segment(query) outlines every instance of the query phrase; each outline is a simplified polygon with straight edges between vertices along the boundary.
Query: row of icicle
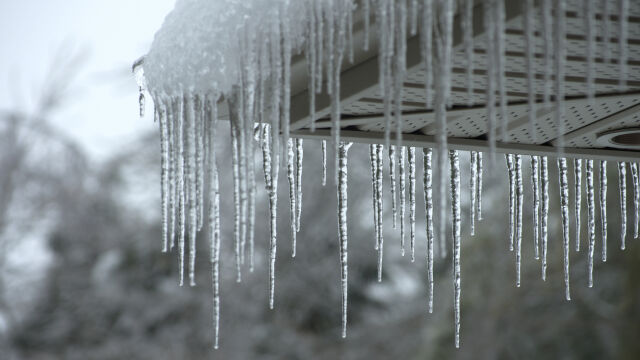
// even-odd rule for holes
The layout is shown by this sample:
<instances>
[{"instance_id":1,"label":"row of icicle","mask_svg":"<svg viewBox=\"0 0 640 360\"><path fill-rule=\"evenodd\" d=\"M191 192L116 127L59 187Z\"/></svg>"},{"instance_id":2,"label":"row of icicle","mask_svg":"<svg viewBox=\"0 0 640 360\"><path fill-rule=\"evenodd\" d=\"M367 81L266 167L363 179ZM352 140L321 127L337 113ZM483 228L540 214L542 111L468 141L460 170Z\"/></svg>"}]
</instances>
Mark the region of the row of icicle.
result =
<instances>
[{"instance_id":1,"label":"row of icicle","mask_svg":"<svg viewBox=\"0 0 640 360\"><path fill-rule=\"evenodd\" d=\"M249 22L242 28L241 75L231 93L197 94L186 90L180 98L152 92L161 133L162 169L162 228L163 252L178 247L181 286L184 279L185 254L189 253L188 272L190 284L195 285L196 234L204 225L204 198L207 191L210 202L208 214L214 296L215 348L218 344L219 308L220 202L214 143L222 137L215 134L218 102L226 101L231 127L234 215L233 240L238 282L242 277L242 265L253 271L256 192L254 160L256 143L262 152L265 188L269 196L270 218L269 257L269 307L274 307L276 249L278 236L276 226L277 186L281 155L285 155L290 199L290 218L294 257L301 216L302 139L290 139L291 59L300 36L306 37L302 48L307 60L310 92L309 127L315 130L315 95L324 91L331 96L330 114L332 142L335 154L342 281L342 335L346 336L347 276L347 156L349 145L340 141L340 74L346 51L347 60L353 61L354 0L308 1L305 34L291 34L283 8L278 7L268 29L254 29ZM375 243L378 254L378 279L381 279L384 242L382 224L382 181L384 149L389 149L393 218L395 228L398 207L401 249L405 247L406 159L409 165L409 231L411 260L415 259L415 149L402 146L402 93L406 72L407 37L419 34L425 74L425 106L435 111L437 150L424 149L424 190L428 259L429 313L433 308L433 279L434 239L438 239L441 256L446 256L447 182L451 187L455 304L455 344L459 347L460 305L460 177L458 152L447 150L447 110L451 105L451 71L453 52L453 15L458 12L461 17L469 105L473 105L474 49L474 1L430 0L363 0L359 3L364 14L364 49L368 51L371 13L378 28L379 64L379 82L384 101L385 133L383 144L370 146ZM539 23L544 42L543 101L557 101L555 116L561 149L564 125L565 19L566 1L541 0L540 9L534 8L534 0L526 0L523 5L530 128L535 135L536 96L534 58L535 23ZM505 5L503 0L486 0L481 8L487 45L487 116L490 153L494 157L496 140L509 142L505 66ZM547 217L549 209L547 157L532 157L535 258L542 258L542 278L546 272ZM520 285L523 191L521 155L507 155L510 190L510 248L516 252L516 285ZM569 300L569 223L567 161L561 155L559 161L565 268L566 296ZM594 97L595 0L587 0L583 15L587 33L587 97ZM471 235L475 233L476 220L481 220L482 152L471 152ZM592 270L595 235L593 160L586 160L586 179L589 233L589 287L593 283ZM620 0L618 10L619 39L620 89L625 89L627 51L626 46L628 0ZM603 256L606 260L606 161L599 163ZM629 163L633 178L635 219L633 227L637 238L640 201L637 163ZM626 164L619 162L621 213L626 215ZM608 40L611 29L609 2L603 1L603 37ZM576 250L579 246L581 191L576 191L575 213L577 226ZM575 160L576 190L581 188L582 160ZM326 182L327 142L322 141L323 186ZM140 84L141 115L144 109L144 80ZM625 244L626 218L622 215L622 248ZM608 41L604 42L606 62L611 61ZM439 199L437 210L440 216L434 217L434 197ZM392 131L396 136L395 146L390 141ZM277 6L289 6L284 0Z\"/></svg>"}]
</instances>

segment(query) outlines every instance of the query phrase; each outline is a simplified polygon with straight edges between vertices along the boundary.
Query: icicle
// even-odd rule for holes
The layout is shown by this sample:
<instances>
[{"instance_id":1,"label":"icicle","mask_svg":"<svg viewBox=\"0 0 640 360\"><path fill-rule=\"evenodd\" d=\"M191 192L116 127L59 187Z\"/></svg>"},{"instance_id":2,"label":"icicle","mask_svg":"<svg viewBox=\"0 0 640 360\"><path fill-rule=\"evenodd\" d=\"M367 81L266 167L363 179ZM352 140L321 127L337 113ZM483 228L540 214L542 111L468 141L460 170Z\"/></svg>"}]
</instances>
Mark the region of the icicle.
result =
<instances>
[{"instance_id":1,"label":"icicle","mask_svg":"<svg viewBox=\"0 0 640 360\"><path fill-rule=\"evenodd\" d=\"M241 282L241 242L240 238L241 226L241 171L239 147L240 135L238 127L239 120L236 105L239 95L234 90L234 94L228 99L228 106L231 118L230 125L232 156L233 186L234 216L234 226L233 230L234 248L236 263L236 282Z\"/></svg>"},{"instance_id":2,"label":"icicle","mask_svg":"<svg viewBox=\"0 0 640 360\"><path fill-rule=\"evenodd\" d=\"M196 99L196 110L197 112L195 128L196 126L196 170L195 168L196 176L196 193L197 197L196 201L197 219L197 231L202 230L204 211L203 207L204 201L204 193L203 189L204 181L204 143L203 139L204 131L204 100L198 97Z\"/></svg>"},{"instance_id":3,"label":"icicle","mask_svg":"<svg viewBox=\"0 0 640 360\"><path fill-rule=\"evenodd\" d=\"M556 0L556 7L554 13L554 18L556 22L555 31L555 48L556 52L555 57L555 100L556 104L555 109L555 118L558 136L557 140L558 142L557 147L560 154L563 150L564 146L565 127L564 120L564 91L565 65L566 61L565 56L565 41L566 37L565 30L565 25L566 0Z\"/></svg>"},{"instance_id":4,"label":"icicle","mask_svg":"<svg viewBox=\"0 0 640 360\"><path fill-rule=\"evenodd\" d=\"M627 221L626 190L626 162L618 162L619 193L620 203L620 209L621 231L621 249L625 251L626 245Z\"/></svg>"},{"instance_id":5,"label":"icicle","mask_svg":"<svg viewBox=\"0 0 640 360\"><path fill-rule=\"evenodd\" d=\"M348 240L347 205L348 201L347 186L348 158L348 151L352 144L350 143L341 143L339 147L339 152L338 204L339 237L340 247L341 278L342 300L342 337L346 338L347 314L347 301L348 279Z\"/></svg>"},{"instance_id":6,"label":"icicle","mask_svg":"<svg viewBox=\"0 0 640 360\"><path fill-rule=\"evenodd\" d=\"M314 6L309 6L309 12L308 16L309 20L309 32L308 47L305 55L307 56L308 72L309 82L308 86L309 102L309 106L310 128L312 132L315 132L316 125L315 110L316 81L317 75L316 71L317 63L318 62L322 63L322 59L317 57L317 49L316 40L317 36L316 32L317 30L315 10Z\"/></svg>"},{"instance_id":7,"label":"icicle","mask_svg":"<svg viewBox=\"0 0 640 360\"><path fill-rule=\"evenodd\" d=\"M523 189L522 164L521 155L514 155L514 169L516 180L516 203L515 234L516 264L516 286L520 287L520 280L521 258L522 248L521 244L522 240L522 223L523 201Z\"/></svg>"},{"instance_id":8,"label":"icicle","mask_svg":"<svg viewBox=\"0 0 640 360\"><path fill-rule=\"evenodd\" d=\"M625 91L627 83L627 72L628 50L628 26L629 0L619 0L619 12L618 16L619 32L618 40L619 52L619 57L618 61L619 65L619 85L621 91Z\"/></svg>"},{"instance_id":9,"label":"icicle","mask_svg":"<svg viewBox=\"0 0 640 360\"><path fill-rule=\"evenodd\" d=\"M219 274L220 240L220 200L218 175L214 148L215 140L217 117L217 109L216 98L212 98L210 102L211 106L211 123L206 136L208 136L208 142L206 147L208 155L208 165L210 186L209 201L209 227L208 229L210 241L210 260L212 267L213 310L214 336L214 348L217 349L219 344L220 295Z\"/></svg>"},{"instance_id":10,"label":"icicle","mask_svg":"<svg viewBox=\"0 0 640 360\"><path fill-rule=\"evenodd\" d=\"M341 112L340 107L341 103L340 92L340 77L342 61L345 47L345 41L346 13L342 7L343 3L338 2L336 8L329 10L330 15L335 11L335 15L331 15L331 19L335 16L337 28L335 39L330 35L329 48L330 56L328 67L330 76L328 84L331 88L330 94L331 96L331 133L335 154L335 165L339 161L338 157L340 138L340 128ZM338 170L336 165L335 172L335 178L337 181ZM335 40L335 54L333 54L334 48L332 44ZM332 26L330 24L330 34L333 34ZM329 24L333 23L330 19Z\"/></svg>"},{"instance_id":11,"label":"icicle","mask_svg":"<svg viewBox=\"0 0 640 360\"><path fill-rule=\"evenodd\" d=\"M418 22L418 0L410 0L411 2L410 12L411 16L410 23L410 32L411 36L413 36L417 34Z\"/></svg>"},{"instance_id":12,"label":"icicle","mask_svg":"<svg viewBox=\"0 0 640 360\"><path fill-rule=\"evenodd\" d=\"M404 256L405 250L405 218L406 196L406 178L405 163L407 155L406 147L400 147L399 168L399 192L400 202L399 206L400 214L400 235L401 255Z\"/></svg>"},{"instance_id":13,"label":"icicle","mask_svg":"<svg viewBox=\"0 0 640 360\"><path fill-rule=\"evenodd\" d=\"M588 232L589 236L588 263L588 286L593 288L593 264L595 240L595 203L593 171L593 160L586 160L587 199L588 203Z\"/></svg>"},{"instance_id":14,"label":"icicle","mask_svg":"<svg viewBox=\"0 0 640 360\"><path fill-rule=\"evenodd\" d=\"M373 220L374 224L375 244L374 248L378 251L378 222L377 218L378 214L377 205L377 162L378 164L377 155L376 144L369 145L370 159L371 172L372 190L372 198Z\"/></svg>"},{"instance_id":15,"label":"icicle","mask_svg":"<svg viewBox=\"0 0 640 360\"><path fill-rule=\"evenodd\" d=\"M144 75L144 68L143 66L145 58L144 56L134 62L132 66L132 71L139 89L139 114L140 118L143 118L145 114L145 99L146 81Z\"/></svg>"},{"instance_id":16,"label":"icicle","mask_svg":"<svg viewBox=\"0 0 640 360\"><path fill-rule=\"evenodd\" d=\"M477 207L477 220L480 221L482 220L482 196L483 174L483 153L478 151L478 158L477 165L478 163L477 175L478 179L477 180L477 203L476 201Z\"/></svg>"},{"instance_id":17,"label":"icicle","mask_svg":"<svg viewBox=\"0 0 640 360\"><path fill-rule=\"evenodd\" d=\"M162 252L168 252L168 215L169 217L168 208L169 198L168 181L169 171L168 167L169 157L168 134L168 121L166 109L163 104L159 104L156 110L156 116L158 119L160 130L160 135L161 139L160 143L161 147L161 207L162 229Z\"/></svg>"},{"instance_id":18,"label":"icicle","mask_svg":"<svg viewBox=\"0 0 640 360\"><path fill-rule=\"evenodd\" d=\"M499 94L501 126L501 137L502 141L507 142L509 141L508 124L508 118L507 103L505 67L506 62L505 45L505 11L504 0L497 0L495 8L496 14L495 22L496 40L497 62L493 65L497 67L495 71L497 74L497 82Z\"/></svg>"},{"instance_id":19,"label":"icicle","mask_svg":"<svg viewBox=\"0 0 640 360\"><path fill-rule=\"evenodd\" d=\"M477 166L478 153L474 151L470 151L470 203L471 201L470 210L470 235L475 236L476 207L477 197L477 176L478 164Z\"/></svg>"},{"instance_id":20,"label":"icicle","mask_svg":"<svg viewBox=\"0 0 640 360\"><path fill-rule=\"evenodd\" d=\"M368 51L369 49L369 45L370 41L369 37L370 25L370 0L363 0L362 3L363 8L364 26L364 51Z\"/></svg>"},{"instance_id":21,"label":"icicle","mask_svg":"<svg viewBox=\"0 0 640 360\"><path fill-rule=\"evenodd\" d=\"M460 263L461 257L460 253L461 249L460 236L461 221L460 200L460 176L459 157L457 151L449 151L450 158L451 180L452 206L452 219L453 223L452 227L453 239L453 269L454 277L453 281L454 289L455 337L455 345L458 349L460 345L460 325L461 319L460 312L461 290L461 268Z\"/></svg>"},{"instance_id":22,"label":"icicle","mask_svg":"<svg viewBox=\"0 0 640 360\"><path fill-rule=\"evenodd\" d=\"M436 42L438 72L436 78L435 115L437 127L437 132L436 141L438 145L438 168L440 176L438 185L439 191L439 222L438 233L440 240L441 247L440 248L442 257L446 257L446 233L445 229L446 217L446 174L445 170L447 161L447 108L450 96L451 78L451 68L453 33L453 1L444 1L439 8L439 21L441 28L439 33L439 37Z\"/></svg>"},{"instance_id":23,"label":"icicle","mask_svg":"<svg viewBox=\"0 0 640 360\"><path fill-rule=\"evenodd\" d=\"M296 188L294 166L294 160L295 162L294 153L294 139L289 139L287 143L287 177L289 185L290 214L291 237L292 241L292 257L295 257L296 251L296 204Z\"/></svg>"},{"instance_id":24,"label":"icicle","mask_svg":"<svg viewBox=\"0 0 640 360\"><path fill-rule=\"evenodd\" d=\"M190 94L187 98L186 118L187 120L187 154L188 172L187 174L189 198L188 196L189 208L189 276L191 286L195 286L195 270L196 248L197 220L196 201L197 201L196 186L197 182L196 173L196 146L195 142L196 134L196 119L194 99Z\"/></svg>"},{"instance_id":25,"label":"icicle","mask_svg":"<svg viewBox=\"0 0 640 360\"><path fill-rule=\"evenodd\" d=\"M415 176L416 172L415 167L415 148L410 146L408 155L409 169L409 187L410 209L410 237L411 257L411 261L414 262L415 260L415 222L416 196L415 192L416 180Z\"/></svg>"},{"instance_id":26,"label":"icicle","mask_svg":"<svg viewBox=\"0 0 640 360\"><path fill-rule=\"evenodd\" d=\"M552 0L542 0L542 27L544 50L544 70L543 93L545 107L548 107L551 96L551 79L553 72L553 40L552 33L553 35L552 14Z\"/></svg>"},{"instance_id":27,"label":"icicle","mask_svg":"<svg viewBox=\"0 0 640 360\"><path fill-rule=\"evenodd\" d=\"M177 190L177 162L176 147L177 147L174 133L175 123L177 120L173 109L173 105L171 101L167 101L165 109L167 111L168 133L168 179L169 185L168 206L169 226L168 235L169 249L172 250L175 245L176 212Z\"/></svg>"},{"instance_id":28,"label":"icicle","mask_svg":"<svg viewBox=\"0 0 640 360\"><path fill-rule=\"evenodd\" d=\"M575 209L576 233L575 250L578 251L580 250L581 216L581 202L582 164L582 159L574 159L574 169L575 191Z\"/></svg>"},{"instance_id":29,"label":"icicle","mask_svg":"<svg viewBox=\"0 0 640 360\"><path fill-rule=\"evenodd\" d=\"M278 169L279 165L278 152L271 149L277 148L276 142L278 141L277 136L273 128L270 128L272 134L269 143L271 153L268 160L269 166L269 170L271 171L269 191L270 221L271 235L269 251L269 257L270 261L269 266L269 277L270 281L269 292L269 305L270 309L274 309L275 279L275 265L277 249L277 197ZM276 156L274 160L271 156L274 152Z\"/></svg>"},{"instance_id":30,"label":"icicle","mask_svg":"<svg viewBox=\"0 0 640 360\"><path fill-rule=\"evenodd\" d=\"M539 156L530 156L531 168L532 179L531 177L533 192L533 201L534 205L533 212L533 221L534 253L534 257L537 261L540 257L540 247L539 243L540 235L540 226L539 222L540 212L540 184L539 161Z\"/></svg>"},{"instance_id":31,"label":"icicle","mask_svg":"<svg viewBox=\"0 0 640 360\"><path fill-rule=\"evenodd\" d=\"M542 213L541 222L541 247L542 259L541 263L542 275L542 280L546 282L547 256L548 228L549 199L549 188L548 165L548 160L546 156L542 156L541 159L541 182L542 200L541 215Z\"/></svg>"},{"instance_id":32,"label":"icicle","mask_svg":"<svg viewBox=\"0 0 640 360\"><path fill-rule=\"evenodd\" d=\"M558 163L560 186L561 213L562 219L564 258L564 268L565 290L565 294L566 300L571 300L570 295L569 270L569 208L568 204L569 202L567 170L567 163L565 158L559 158Z\"/></svg>"},{"instance_id":33,"label":"icicle","mask_svg":"<svg viewBox=\"0 0 640 360\"><path fill-rule=\"evenodd\" d=\"M376 197L377 201L377 211L378 243L378 260L377 269L378 281L381 282L382 278L382 268L384 244L383 219L383 159L384 145L376 145L377 172L376 176L377 188L377 193Z\"/></svg>"},{"instance_id":34,"label":"icicle","mask_svg":"<svg viewBox=\"0 0 640 360\"><path fill-rule=\"evenodd\" d=\"M487 111L488 134L490 153L493 159L495 159L496 135L496 112L495 108L496 100L496 87L497 65L498 61L496 58L497 54L495 33L493 25L496 22L494 9L495 5L494 0L483 3L484 15L484 31L486 36L487 46L487 61L486 66L488 70L487 75L486 93Z\"/></svg>"},{"instance_id":35,"label":"icicle","mask_svg":"<svg viewBox=\"0 0 640 360\"><path fill-rule=\"evenodd\" d=\"M296 232L300 232L300 224L302 205L302 182L303 160L304 153L303 146L303 140L299 138L295 140L296 146Z\"/></svg>"},{"instance_id":36,"label":"icicle","mask_svg":"<svg viewBox=\"0 0 640 360\"><path fill-rule=\"evenodd\" d=\"M513 154L505 154L505 158L507 166L509 181L509 250L514 251L515 220L516 214L516 179L514 169L513 158Z\"/></svg>"},{"instance_id":37,"label":"icicle","mask_svg":"<svg viewBox=\"0 0 640 360\"><path fill-rule=\"evenodd\" d=\"M638 238L639 236L640 207L640 177L638 171L638 163L632 162L630 165L632 173L632 180L634 199L634 238Z\"/></svg>"},{"instance_id":38,"label":"icicle","mask_svg":"<svg viewBox=\"0 0 640 360\"><path fill-rule=\"evenodd\" d=\"M396 146L393 145L389 147L389 159L390 179L391 183L390 185L390 189L392 204L392 223L394 230L397 226L397 195L396 166L396 161L397 157L396 152Z\"/></svg>"},{"instance_id":39,"label":"icicle","mask_svg":"<svg viewBox=\"0 0 640 360\"><path fill-rule=\"evenodd\" d=\"M181 98L176 109L178 112L178 120L177 125L178 130L177 134L178 144L178 155L177 159L178 165L178 196L179 200L178 209L178 220L179 234L178 238L179 258L179 285L183 287L184 279L184 265L185 243L185 227L186 223L185 200L185 174L184 143L184 106L185 108L184 98Z\"/></svg>"},{"instance_id":40,"label":"icicle","mask_svg":"<svg viewBox=\"0 0 640 360\"><path fill-rule=\"evenodd\" d=\"M327 163L327 144L326 140L322 140L322 168L322 186L326 186Z\"/></svg>"},{"instance_id":41,"label":"icicle","mask_svg":"<svg viewBox=\"0 0 640 360\"><path fill-rule=\"evenodd\" d=\"M584 3L584 23L585 35L587 42L586 51L587 69L586 67L587 88L586 95L590 100L595 94L594 79L595 73L594 68L595 46L595 11L595 0L586 0Z\"/></svg>"},{"instance_id":42,"label":"icicle","mask_svg":"<svg viewBox=\"0 0 640 360\"><path fill-rule=\"evenodd\" d=\"M464 0L464 8L462 12L462 25L464 34L463 35L465 51L466 67L466 79L465 79L467 91L467 105L471 107L474 103L473 90L473 77L474 65L473 60L474 56L473 31L473 0Z\"/></svg>"},{"instance_id":43,"label":"icicle","mask_svg":"<svg viewBox=\"0 0 640 360\"><path fill-rule=\"evenodd\" d=\"M429 284L428 285L428 309L429 313L433 313L434 283L434 275L433 271L434 251L433 247L434 239L433 214L433 207L432 184L433 179L432 174L432 149L428 148L423 148L424 178L423 176L425 210L427 243L427 267Z\"/></svg>"},{"instance_id":44,"label":"icicle","mask_svg":"<svg viewBox=\"0 0 640 360\"><path fill-rule=\"evenodd\" d=\"M607 257L607 215L606 211L607 201L607 178L606 169L607 161L602 160L599 167L600 191L600 203L601 221L602 243L602 261L606 263Z\"/></svg>"},{"instance_id":45,"label":"icicle","mask_svg":"<svg viewBox=\"0 0 640 360\"><path fill-rule=\"evenodd\" d=\"M536 97L535 82L536 70L534 66L535 52L534 23L534 0L526 0L524 20L525 37L526 57L527 81L528 103L528 117L530 134L535 143L537 136L537 132L535 128L536 116Z\"/></svg>"},{"instance_id":46,"label":"icicle","mask_svg":"<svg viewBox=\"0 0 640 360\"><path fill-rule=\"evenodd\" d=\"M432 36L433 24L433 4L432 0L423 0L422 10L421 39L421 55L425 68L425 108L431 108L431 94L433 70L432 52L433 34Z\"/></svg>"}]
</instances>

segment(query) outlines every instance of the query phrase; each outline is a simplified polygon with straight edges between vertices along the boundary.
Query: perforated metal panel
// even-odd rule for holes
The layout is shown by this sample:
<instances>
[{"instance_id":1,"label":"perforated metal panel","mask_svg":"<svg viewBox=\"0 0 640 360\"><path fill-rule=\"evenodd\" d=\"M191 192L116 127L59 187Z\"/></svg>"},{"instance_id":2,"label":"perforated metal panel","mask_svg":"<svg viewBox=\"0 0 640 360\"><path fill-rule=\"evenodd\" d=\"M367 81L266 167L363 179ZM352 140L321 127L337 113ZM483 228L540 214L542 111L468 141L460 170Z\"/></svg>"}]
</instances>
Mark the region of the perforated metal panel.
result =
<instances>
[{"instance_id":1,"label":"perforated metal panel","mask_svg":"<svg viewBox=\"0 0 640 360\"><path fill-rule=\"evenodd\" d=\"M629 1L627 41L627 88L622 91L618 82L620 71L618 63L620 52L618 41L620 27L617 14L618 0L609 0L609 39L602 39L604 23L601 11L602 2L597 2L595 26L596 39L594 65L596 99L587 100L586 63L587 46L582 0L568 0L567 4L566 21L566 38L565 91L566 97L564 126L566 141L564 146L582 148L594 148L601 147L596 142L597 133L610 129L640 125L640 115L636 112L618 119L606 121L606 126L593 126L640 102L640 1ZM528 124L528 85L525 52L525 41L522 16L516 15L506 22L506 42L505 82L508 105L508 124L505 138L497 138L500 142L518 144L552 144L558 136L554 114L555 103L542 104L544 89L544 42L540 20L536 22L534 48L535 52L534 67L536 73L534 89L538 102L534 129ZM471 90L473 107L467 108L469 101L466 76L466 60L461 43L454 47L451 83L452 108L447 115L448 136L458 138L485 139L488 131L486 101L487 74L486 35L479 33L474 37L473 81ZM425 105L427 101L424 86L426 74L422 63L409 68L403 89L403 133L435 135L434 114ZM369 87L359 92L359 96L352 96L343 100L342 107L343 120L341 126L346 130L376 133L385 132L383 97L378 84L373 82ZM395 121L392 121L392 131L395 131ZM578 131L592 128L592 132ZM483 11L480 5L474 11ZM501 129L496 130L499 137L502 133Z\"/></svg>"}]
</instances>

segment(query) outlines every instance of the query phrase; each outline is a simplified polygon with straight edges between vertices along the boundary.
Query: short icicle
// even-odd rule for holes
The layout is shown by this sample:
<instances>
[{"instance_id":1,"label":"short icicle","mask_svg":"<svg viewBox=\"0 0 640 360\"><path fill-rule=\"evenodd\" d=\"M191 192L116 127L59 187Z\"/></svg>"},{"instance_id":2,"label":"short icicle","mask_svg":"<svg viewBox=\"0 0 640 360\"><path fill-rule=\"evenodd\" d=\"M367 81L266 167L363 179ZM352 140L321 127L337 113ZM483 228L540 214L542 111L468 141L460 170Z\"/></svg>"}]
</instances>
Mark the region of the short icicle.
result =
<instances>
[{"instance_id":1,"label":"short icicle","mask_svg":"<svg viewBox=\"0 0 640 360\"><path fill-rule=\"evenodd\" d=\"M626 180L626 162L618 162L618 175L619 185L618 183L619 190L620 210L621 232L621 250L625 250L626 246L627 221L627 217Z\"/></svg>"},{"instance_id":2,"label":"short icicle","mask_svg":"<svg viewBox=\"0 0 640 360\"><path fill-rule=\"evenodd\" d=\"M297 236L296 227L296 215L297 211L296 208L297 203L296 200L296 192L295 173L294 166L295 160L294 145L295 139L290 138L287 142L287 176L289 187L290 218L290 222L292 246L292 257L295 257L296 253L296 234Z\"/></svg>"},{"instance_id":3,"label":"short icicle","mask_svg":"<svg viewBox=\"0 0 640 360\"><path fill-rule=\"evenodd\" d=\"M602 261L606 263L607 257L607 214L606 210L607 202L607 175L606 171L607 161L602 159L599 164L599 173L600 205L601 230L602 244Z\"/></svg>"},{"instance_id":4,"label":"short icicle","mask_svg":"<svg viewBox=\"0 0 640 360\"><path fill-rule=\"evenodd\" d=\"M415 148L410 146L408 153L409 173L409 195L410 213L409 217L410 229L410 239L411 257L411 261L414 262L415 260L415 232L416 218L415 214L416 206L416 177Z\"/></svg>"},{"instance_id":5,"label":"short icicle","mask_svg":"<svg viewBox=\"0 0 640 360\"><path fill-rule=\"evenodd\" d=\"M396 163L397 156L396 153L396 146L392 144L389 148L389 171L391 184L390 185L390 192L392 203L392 225L394 229L397 227L397 191L396 168L397 170Z\"/></svg>"},{"instance_id":6,"label":"short icicle","mask_svg":"<svg viewBox=\"0 0 640 360\"><path fill-rule=\"evenodd\" d=\"M476 207L477 197L477 157L478 153L472 150L470 153L470 215L470 235L475 236Z\"/></svg>"},{"instance_id":7,"label":"short icicle","mask_svg":"<svg viewBox=\"0 0 640 360\"><path fill-rule=\"evenodd\" d=\"M540 257L540 209L541 205L540 200L540 183L539 160L539 156L531 156L530 160L531 164L531 171L532 177L531 177L533 193L533 226L534 248L534 257L537 261Z\"/></svg>"},{"instance_id":8,"label":"short icicle","mask_svg":"<svg viewBox=\"0 0 640 360\"><path fill-rule=\"evenodd\" d=\"M302 206L302 185L303 163L304 152L303 143L303 139L298 138L294 140L296 145L295 151L296 163L296 232L299 232L300 230Z\"/></svg>"},{"instance_id":9,"label":"short icicle","mask_svg":"<svg viewBox=\"0 0 640 360\"><path fill-rule=\"evenodd\" d=\"M400 149L400 153L398 165L399 196L400 224L400 239L401 255L404 256L405 252L405 224L406 202L406 172L405 165L407 154L407 149L403 145Z\"/></svg>"}]
</instances>

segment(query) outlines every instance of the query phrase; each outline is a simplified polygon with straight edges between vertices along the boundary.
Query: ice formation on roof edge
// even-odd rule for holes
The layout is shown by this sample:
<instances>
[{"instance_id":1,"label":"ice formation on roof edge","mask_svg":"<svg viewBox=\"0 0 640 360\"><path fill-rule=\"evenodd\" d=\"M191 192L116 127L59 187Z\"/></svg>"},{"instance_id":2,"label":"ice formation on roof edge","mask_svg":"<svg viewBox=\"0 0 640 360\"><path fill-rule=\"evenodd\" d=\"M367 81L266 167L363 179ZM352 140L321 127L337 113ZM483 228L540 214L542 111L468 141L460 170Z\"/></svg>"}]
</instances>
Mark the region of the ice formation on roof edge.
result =
<instances>
[{"instance_id":1,"label":"ice formation on roof edge","mask_svg":"<svg viewBox=\"0 0 640 360\"><path fill-rule=\"evenodd\" d=\"M194 285L196 234L204 223L204 190L209 189L208 225L210 238L214 302L214 348L218 346L219 312L219 280L220 209L216 162L213 146L218 102L226 101L229 111L233 157L234 197L234 243L237 278L241 282L247 244L249 248L249 269L253 271L253 250L256 185L253 160L256 145L261 147L266 190L269 195L271 233L269 251L269 307L274 308L275 289L277 184L281 155L287 155L291 202L291 234L299 231L302 158L301 149L289 140L291 56L302 51L306 55L309 75L311 128L315 117L315 94L324 91L331 95L331 115L339 204L338 212L343 294L342 333L346 336L347 308L347 151L350 146L339 141L340 119L340 73L345 51L351 59L354 0L179 0L156 35L150 52L133 65L140 92L140 112L144 111L144 94L147 88L153 98L161 135L162 243L163 252L178 246L180 263L180 285L184 277L185 237L189 240L189 284ZM447 151L446 111L450 103L449 98L452 45L452 17L459 2L463 25L465 56L469 65L466 78L467 86L473 82L473 11L482 11L489 42L488 114L490 148L494 151L499 119L503 125L507 116L504 92L504 24L505 10L503 0L487 0L481 9L473 7L473 1L431 0L423 1L364 0L365 28L370 26L371 9L378 29L380 83L383 90L386 130L384 145L370 145L375 238L375 247L378 252L378 280L382 279L383 241L382 216L384 151L390 148L392 118L397 129L402 129L402 84L406 68L406 38L419 28L423 63L428 67L425 92L435 89L435 102L427 105L436 109L438 121L438 151L423 149L424 174L423 184L426 212L429 312L433 311L433 285L434 239L438 239L440 254L446 254L447 184L451 185L452 205L455 306L455 345L459 347L460 309L460 188L458 151ZM556 48L564 46L564 17L551 17L552 11L564 10L566 1L543 0L541 7L544 46L544 99L548 102L553 94L563 95L563 77L552 80L553 71L563 73L564 57L554 56L553 38ZM542 254L542 279L546 278L549 196L547 157L532 157L536 258ZM512 242L517 253L516 272L519 286L523 186L521 155L506 155L510 163ZM569 250L567 161L559 158L563 226L566 296L569 300ZM533 20L539 16L531 0L527 0L523 16L526 39L527 75L530 92L533 87ZM472 226L481 219L482 153L472 152ZM589 287L592 283L593 246L595 235L592 199L594 194L592 163L587 162L587 196L589 208ZM640 214L640 188L637 163L629 163L634 191L634 236L637 237ZM625 178L627 163L619 163L622 219L626 219ZM390 171L395 172L396 164L404 170L406 148L390 153ZM586 57L591 58L596 44L590 32ZM590 61L587 94L593 96L593 75ZM591 8L583 14L586 25L593 22L594 13ZM560 128L563 111L561 101L554 117ZM323 140L323 183L326 176L326 145ZM620 83L623 88L626 68L623 64L620 68ZM625 33L627 27L624 15L618 27ZM535 101L531 95L528 100L530 113L534 110ZM628 7L623 0L619 9L623 15ZM410 176L409 189L414 188L415 177ZM390 184L395 204L396 184ZM437 211L439 222L434 221L434 203ZM535 117L529 116L530 126L534 128ZM411 239L413 255L413 223L411 219ZM619 46L625 54L622 34ZM415 206L413 198L410 202L410 214ZM370 46L367 32L364 47ZM412 154L409 169L416 160ZM626 233L626 222L622 222L622 230ZM575 209L579 214L579 200Z\"/></svg>"}]
</instances>

